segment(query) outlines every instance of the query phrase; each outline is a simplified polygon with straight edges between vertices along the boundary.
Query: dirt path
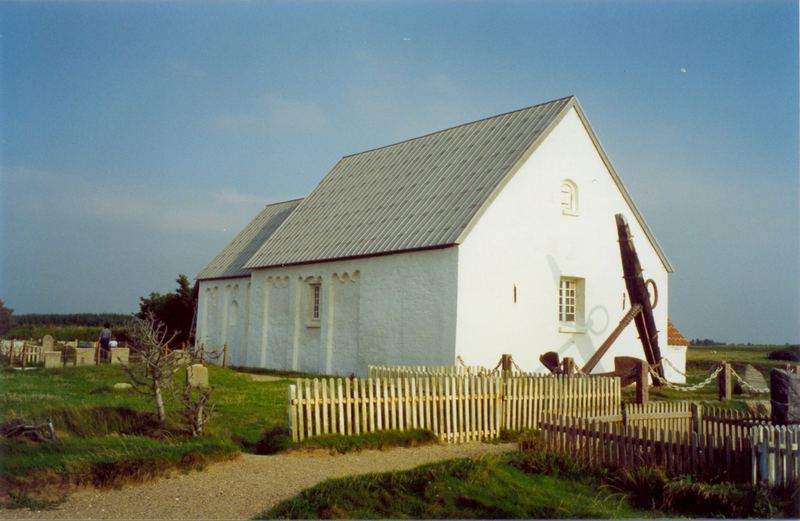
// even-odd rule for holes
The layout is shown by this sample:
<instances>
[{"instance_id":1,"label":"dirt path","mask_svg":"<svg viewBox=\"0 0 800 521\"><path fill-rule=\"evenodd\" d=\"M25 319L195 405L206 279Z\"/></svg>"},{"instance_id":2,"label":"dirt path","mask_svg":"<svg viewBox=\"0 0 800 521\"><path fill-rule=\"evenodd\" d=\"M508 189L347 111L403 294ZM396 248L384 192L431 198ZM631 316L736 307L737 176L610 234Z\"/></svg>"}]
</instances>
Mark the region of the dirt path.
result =
<instances>
[{"instance_id":1,"label":"dirt path","mask_svg":"<svg viewBox=\"0 0 800 521\"><path fill-rule=\"evenodd\" d=\"M118 490L86 490L75 493L63 504L53 510L40 511L20 510L0 510L0 519L66 519L249 519L267 509L326 479L366 473L409 469L424 464L453 458L470 457L514 450L514 444L493 445L474 442L461 445L435 445L409 449L399 448L382 451L368 451L343 455L312 454L261 456L246 454L234 461L216 464L201 472L178 474L142 485L128 486Z\"/></svg>"}]
</instances>

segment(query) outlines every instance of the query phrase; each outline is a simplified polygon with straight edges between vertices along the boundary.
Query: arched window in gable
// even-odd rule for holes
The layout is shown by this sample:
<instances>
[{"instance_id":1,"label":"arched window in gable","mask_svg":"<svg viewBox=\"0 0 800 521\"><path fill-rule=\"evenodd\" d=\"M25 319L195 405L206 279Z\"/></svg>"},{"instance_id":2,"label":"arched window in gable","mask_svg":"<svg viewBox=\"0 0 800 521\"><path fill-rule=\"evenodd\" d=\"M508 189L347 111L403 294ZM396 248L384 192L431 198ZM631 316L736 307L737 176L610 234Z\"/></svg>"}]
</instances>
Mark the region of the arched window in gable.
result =
<instances>
[{"instance_id":1,"label":"arched window in gable","mask_svg":"<svg viewBox=\"0 0 800 521\"><path fill-rule=\"evenodd\" d=\"M560 205L562 210L562 214L569 215L578 215L578 193L576 184L570 180L566 179L562 181L560 189Z\"/></svg>"}]
</instances>

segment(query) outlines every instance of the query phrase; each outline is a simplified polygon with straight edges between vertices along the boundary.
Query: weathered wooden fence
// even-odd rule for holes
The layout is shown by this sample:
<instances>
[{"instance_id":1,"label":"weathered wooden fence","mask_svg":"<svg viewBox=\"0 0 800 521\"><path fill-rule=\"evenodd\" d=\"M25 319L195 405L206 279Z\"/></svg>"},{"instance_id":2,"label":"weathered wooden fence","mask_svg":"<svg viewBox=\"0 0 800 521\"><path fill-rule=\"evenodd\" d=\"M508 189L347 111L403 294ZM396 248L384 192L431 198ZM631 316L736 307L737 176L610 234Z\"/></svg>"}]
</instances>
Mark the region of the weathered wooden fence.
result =
<instances>
[{"instance_id":1,"label":"weathered wooden fence","mask_svg":"<svg viewBox=\"0 0 800 521\"><path fill-rule=\"evenodd\" d=\"M800 425L786 426L775 426L759 425L751 428L753 482L764 482L771 486L794 484L800 483Z\"/></svg>"},{"instance_id":2,"label":"weathered wooden fence","mask_svg":"<svg viewBox=\"0 0 800 521\"><path fill-rule=\"evenodd\" d=\"M29 365L41 363L44 359L44 351L43 347L32 342L17 340L3 340L0 343L0 354L13 358L14 363L21 365Z\"/></svg>"},{"instance_id":3,"label":"weathered wooden fence","mask_svg":"<svg viewBox=\"0 0 800 521\"><path fill-rule=\"evenodd\" d=\"M509 430L536 429L543 413L552 412L579 417L610 416L620 415L621 409L621 388L619 378L607 377L536 375L504 378L502 400L503 428Z\"/></svg>"},{"instance_id":4,"label":"weathered wooden fence","mask_svg":"<svg viewBox=\"0 0 800 521\"><path fill-rule=\"evenodd\" d=\"M546 414L540 424L548 450L577 457L586 463L626 467L648 465L660 465L671 475L690 474L699 479L726 480L736 482L765 482L771 486L795 483L800 479L800 426L773 426L756 423L766 420L746 413L714 410L706 411L692 403L687 423L682 420L688 413L677 410L672 412L673 418L683 421L672 429L668 419L665 428L662 420L651 421L651 412L635 411L642 406L634 404L625 404L622 417L629 423L609 421L609 417L597 418L578 418Z\"/></svg>"},{"instance_id":5,"label":"weathered wooden fence","mask_svg":"<svg viewBox=\"0 0 800 521\"><path fill-rule=\"evenodd\" d=\"M708 433L720 437L730 436L734 439L743 438L752 439L752 426L770 425L770 418L765 416L759 416L748 412L738 411L724 410L703 405L701 417L701 423L699 427L699 432Z\"/></svg>"},{"instance_id":6,"label":"weathered wooden fence","mask_svg":"<svg viewBox=\"0 0 800 521\"><path fill-rule=\"evenodd\" d=\"M649 465L659 465L671 476L690 474L700 479L715 480L719 479L737 482L751 482L753 461L750 439L744 438L734 439L729 436L723 438L712 434L702 435L695 432L683 432L601 422L583 418L572 418L553 415L543 420L540 425L548 451L565 454L584 463L626 468Z\"/></svg>"},{"instance_id":7,"label":"weathered wooden fence","mask_svg":"<svg viewBox=\"0 0 800 521\"><path fill-rule=\"evenodd\" d=\"M503 378L497 376L431 376L348 379L299 380L289 388L289 416L293 439L298 440L327 433L354 434L389 429L427 429L433 431L442 441L457 442L498 437L502 428L514 430L537 427L542 413L555 411L566 412L573 415L618 414L620 405L619 379L603 377L548 376Z\"/></svg>"}]
</instances>

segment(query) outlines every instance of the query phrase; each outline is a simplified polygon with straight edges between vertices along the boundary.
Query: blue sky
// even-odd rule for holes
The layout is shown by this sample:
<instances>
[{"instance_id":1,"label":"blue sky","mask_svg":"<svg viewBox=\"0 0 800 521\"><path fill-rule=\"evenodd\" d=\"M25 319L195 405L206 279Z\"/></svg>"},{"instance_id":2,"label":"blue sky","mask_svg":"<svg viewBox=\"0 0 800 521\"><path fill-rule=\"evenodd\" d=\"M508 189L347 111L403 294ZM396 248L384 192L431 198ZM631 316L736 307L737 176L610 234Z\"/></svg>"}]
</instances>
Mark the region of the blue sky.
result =
<instances>
[{"instance_id":1,"label":"blue sky","mask_svg":"<svg viewBox=\"0 0 800 521\"><path fill-rule=\"evenodd\" d=\"M762 1L423 2L10 2L0 5L0 296L18 312L136 311L139 295L172 289L178 272L193 276L267 203L306 195L340 156L574 93L579 98L610 157L676 269L670 280L670 315L687 336L746 342L800 342L800 215L798 169L798 2Z\"/></svg>"}]
</instances>

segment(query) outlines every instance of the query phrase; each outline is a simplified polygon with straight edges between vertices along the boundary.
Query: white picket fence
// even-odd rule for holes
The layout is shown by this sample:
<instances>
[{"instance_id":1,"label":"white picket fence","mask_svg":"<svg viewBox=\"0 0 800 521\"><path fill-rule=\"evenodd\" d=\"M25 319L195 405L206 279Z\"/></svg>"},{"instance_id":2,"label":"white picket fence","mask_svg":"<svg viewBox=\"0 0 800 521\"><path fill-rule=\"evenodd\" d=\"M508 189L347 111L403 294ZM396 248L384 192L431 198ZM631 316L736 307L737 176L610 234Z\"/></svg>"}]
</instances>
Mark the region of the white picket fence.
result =
<instances>
[{"instance_id":1,"label":"white picket fence","mask_svg":"<svg viewBox=\"0 0 800 521\"><path fill-rule=\"evenodd\" d=\"M459 376L438 376L395 377L358 379L327 379L299 380L289 388L289 418L293 439L297 441L313 436L332 433L349 435L384 430L428 429L444 441L453 443L498 437L502 429L514 430L536 428L543 413L556 412L578 416L615 415L620 413L620 383L618 378L598 377L574 377L543 375L532 377L510 377L465 375Z\"/></svg>"},{"instance_id":2,"label":"white picket fence","mask_svg":"<svg viewBox=\"0 0 800 521\"><path fill-rule=\"evenodd\" d=\"M760 425L752 427L751 440L753 483L765 482L770 486L777 486L800 482L800 425L786 426L775 426Z\"/></svg>"},{"instance_id":3,"label":"white picket fence","mask_svg":"<svg viewBox=\"0 0 800 521\"><path fill-rule=\"evenodd\" d=\"M34 343L22 340L9 340L3 339L0 343L0 353L4 356L13 355L14 363L19 365L23 365L23 356L24 358L24 365L28 365L40 363L44 361L44 350L42 346Z\"/></svg>"}]
</instances>

